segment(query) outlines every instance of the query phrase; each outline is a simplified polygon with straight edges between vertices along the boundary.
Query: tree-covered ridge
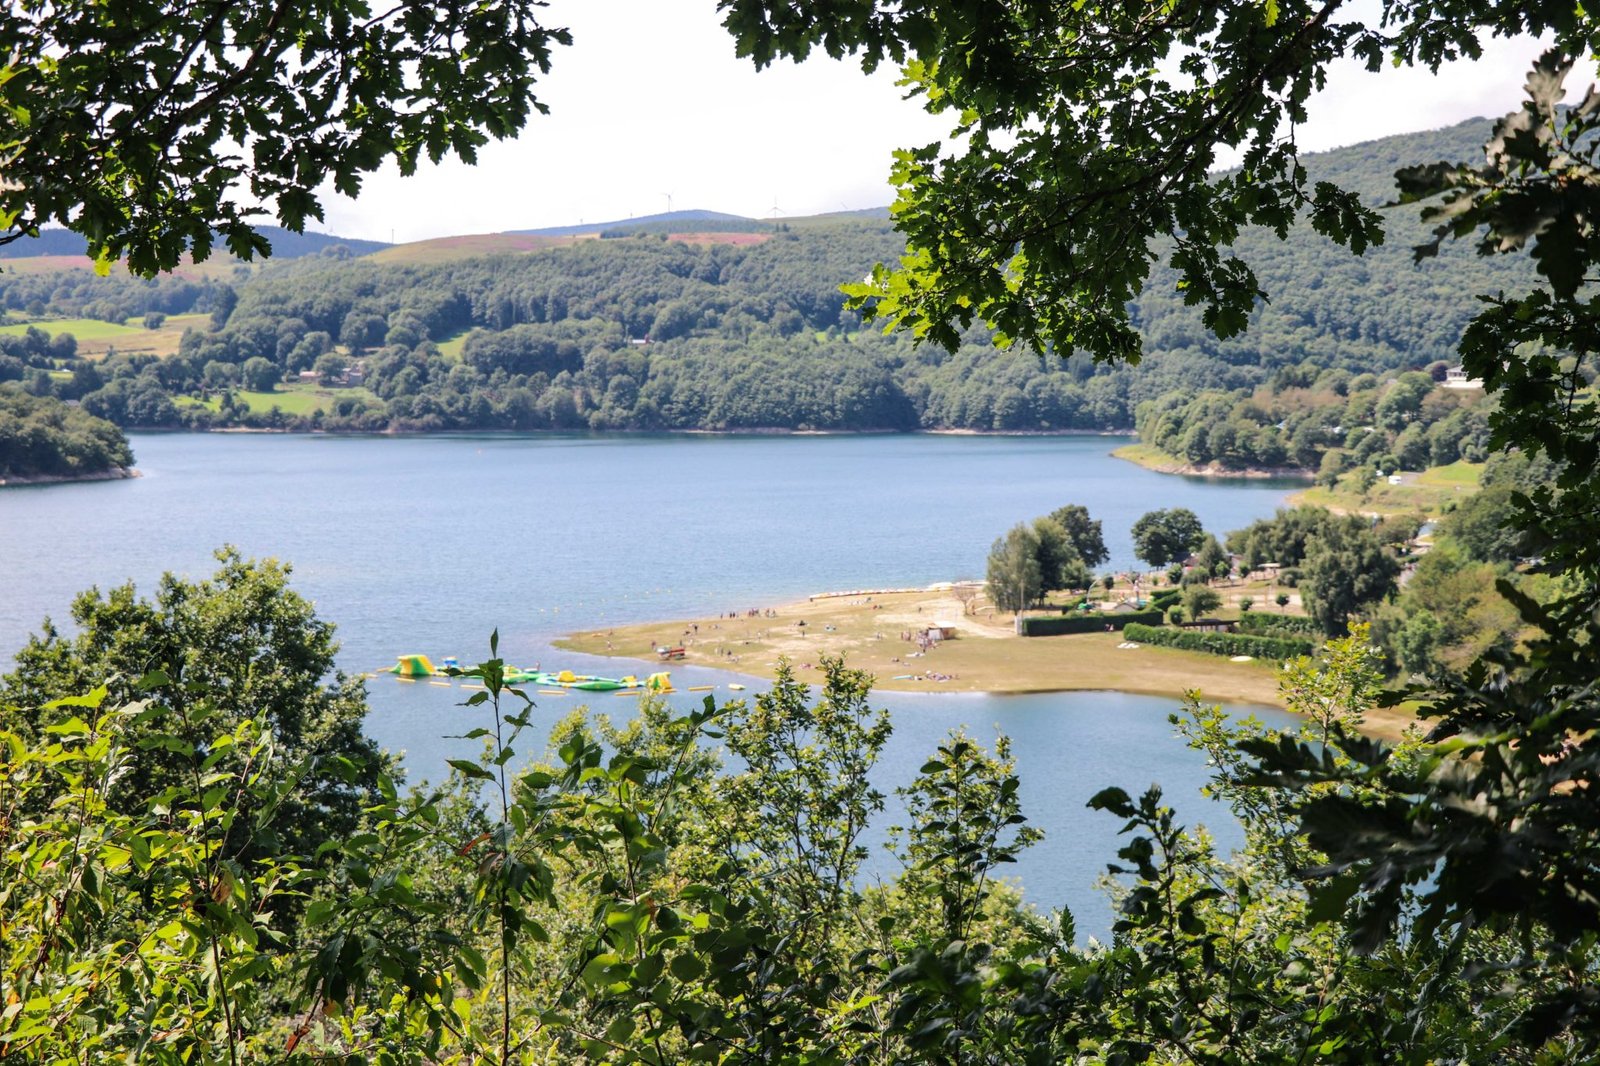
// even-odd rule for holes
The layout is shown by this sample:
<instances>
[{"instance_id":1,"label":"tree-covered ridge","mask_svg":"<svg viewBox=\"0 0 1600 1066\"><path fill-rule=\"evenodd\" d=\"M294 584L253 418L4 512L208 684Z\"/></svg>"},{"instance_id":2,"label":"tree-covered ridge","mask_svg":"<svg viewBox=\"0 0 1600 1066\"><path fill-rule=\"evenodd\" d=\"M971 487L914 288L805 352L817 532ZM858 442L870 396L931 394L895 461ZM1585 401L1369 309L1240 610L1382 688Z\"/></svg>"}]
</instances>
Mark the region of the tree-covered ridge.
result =
<instances>
[{"instance_id":1,"label":"tree-covered ridge","mask_svg":"<svg viewBox=\"0 0 1600 1066\"><path fill-rule=\"evenodd\" d=\"M584 240L530 254L384 264L321 256L258 268L232 285L78 278L53 290L39 278L0 278L0 295L8 307L110 317L148 311L212 310L219 329L192 334L170 358L114 356L71 383L31 381L126 425L253 425L335 429L851 429L1096 430L1133 428L1137 405L1177 390L1249 390L1265 384L1284 366L1340 367L1354 374L1418 368L1450 358L1478 291L1523 283L1530 273L1521 259L1483 260L1451 247L1420 269L1409 264L1407 246L1426 234L1411 208L1390 211L1391 241L1356 260L1307 230L1282 243L1265 231L1244 232L1275 289L1245 338L1218 342L1157 274L1133 304L1148 355L1138 368L1048 359L998 349L986 329L966 329L957 354L864 326L839 289L905 249L888 220L868 214L747 225L767 238L750 244L676 242L647 227L616 239ZM1390 138L1307 158L1314 173L1351 185L1374 204L1393 194L1388 168L1404 158L1470 158L1481 150L1483 123L1465 123L1445 130ZM281 381L305 372L360 367L363 389L334 394L318 413L271 413L270 380L252 360L267 360Z\"/></svg>"},{"instance_id":2,"label":"tree-covered ridge","mask_svg":"<svg viewBox=\"0 0 1600 1066\"><path fill-rule=\"evenodd\" d=\"M108 473L131 466L134 457L125 437L115 425L51 397L35 397L15 387L0 385L0 483L11 478L74 478Z\"/></svg>"},{"instance_id":3,"label":"tree-covered ridge","mask_svg":"<svg viewBox=\"0 0 1600 1066\"><path fill-rule=\"evenodd\" d=\"M1481 463L1488 455L1490 403L1479 390L1447 388L1430 373L1414 371L1380 376L1331 368L1320 373L1310 364L1280 369L1267 386L1233 391L1176 391L1137 406L1135 427L1143 441L1174 457L1199 466L1214 464L1222 469L1297 468L1331 481L1343 472L1364 467L1372 472L1414 471L1464 460ZM1443 378L1444 364L1434 365Z\"/></svg>"}]
</instances>

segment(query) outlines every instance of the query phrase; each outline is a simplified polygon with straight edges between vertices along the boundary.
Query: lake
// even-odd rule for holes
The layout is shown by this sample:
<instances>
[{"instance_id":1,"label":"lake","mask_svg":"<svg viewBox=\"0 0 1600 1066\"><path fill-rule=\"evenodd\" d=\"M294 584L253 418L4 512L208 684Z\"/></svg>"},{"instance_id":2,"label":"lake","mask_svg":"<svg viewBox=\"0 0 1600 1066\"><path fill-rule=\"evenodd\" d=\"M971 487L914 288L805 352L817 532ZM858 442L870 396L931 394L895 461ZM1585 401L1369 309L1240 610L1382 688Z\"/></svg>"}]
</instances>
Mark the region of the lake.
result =
<instances>
[{"instance_id":1,"label":"lake","mask_svg":"<svg viewBox=\"0 0 1600 1066\"><path fill-rule=\"evenodd\" d=\"M47 615L64 622L76 591L133 580L146 592L164 570L205 577L220 544L293 561L295 587L340 628L342 666L354 672L387 666L402 652L485 658L489 632L497 627L506 659L613 675L639 666L554 651L549 641L574 629L777 605L823 590L920 585L982 574L990 545L1012 525L1068 503L1084 504L1103 523L1113 569L1135 566L1128 529L1148 509L1186 506L1218 535L1272 513L1295 483L1220 481L1157 474L1109 456L1125 438L1090 436L539 436L463 435L391 438L229 434L132 434L141 479L0 490L0 667ZM1083 809L1087 798L1109 783L1134 791L1158 780L1184 817L1208 820L1225 843L1238 840L1237 828L1197 794L1206 776L1202 758L1176 741L1167 719L1176 701L1117 692L1004 696L884 693L875 701L891 710L897 729L879 775L885 791L908 781L946 731L963 725L984 742L999 728L1013 737L1028 814L1048 835L1015 868L1030 901L1072 907L1084 930L1104 933L1110 912L1092 884L1116 851L1116 822ZM455 726L451 692L381 677L373 681L369 732L405 757L412 778L440 775ZM678 687L749 680L702 667L673 670ZM617 715L629 701L596 696L595 708ZM553 717L576 702L551 699Z\"/></svg>"}]
</instances>

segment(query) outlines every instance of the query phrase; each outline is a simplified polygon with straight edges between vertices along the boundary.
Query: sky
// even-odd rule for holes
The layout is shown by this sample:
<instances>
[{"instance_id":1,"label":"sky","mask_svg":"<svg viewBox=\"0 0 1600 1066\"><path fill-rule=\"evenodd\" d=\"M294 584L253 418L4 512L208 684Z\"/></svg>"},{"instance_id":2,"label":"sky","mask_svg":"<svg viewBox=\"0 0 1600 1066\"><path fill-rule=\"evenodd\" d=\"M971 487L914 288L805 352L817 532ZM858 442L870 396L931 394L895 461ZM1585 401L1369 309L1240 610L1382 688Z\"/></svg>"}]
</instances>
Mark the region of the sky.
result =
<instances>
[{"instance_id":1,"label":"sky","mask_svg":"<svg viewBox=\"0 0 1600 1066\"><path fill-rule=\"evenodd\" d=\"M358 199L325 194L326 223L311 228L348 237L404 242L444 236L610 221L674 210L706 209L753 217L792 216L884 206L894 198L888 179L892 150L936 141L946 126L904 98L892 69L865 76L857 63L815 57L802 64L779 63L760 73L735 55L732 39L720 26L713 0L552 0L545 24L570 26L575 44L557 52L538 93L552 113L533 117L518 139L487 145L475 166L450 161L402 179L392 167L369 176ZM1525 39L1486 42L1482 61L1448 67L1438 76L1409 68L1370 74L1353 62L1336 65L1297 138L1304 149L1321 150L1510 111L1522 100L1522 80L1541 46Z\"/></svg>"}]
</instances>

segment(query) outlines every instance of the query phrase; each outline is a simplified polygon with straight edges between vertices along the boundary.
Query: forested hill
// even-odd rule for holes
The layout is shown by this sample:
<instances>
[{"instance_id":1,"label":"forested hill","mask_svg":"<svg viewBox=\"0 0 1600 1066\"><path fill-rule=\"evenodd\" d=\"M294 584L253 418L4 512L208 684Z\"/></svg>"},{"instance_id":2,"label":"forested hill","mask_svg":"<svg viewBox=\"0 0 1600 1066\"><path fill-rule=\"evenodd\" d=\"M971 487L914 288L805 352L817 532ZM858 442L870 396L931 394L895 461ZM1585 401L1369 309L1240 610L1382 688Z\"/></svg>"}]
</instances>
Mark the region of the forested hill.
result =
<instances>
[{"instance_id":1,"label":"forested hill","mask_svg":"<svg viewBox=\"0 0 1600 1066\"><path fill-rule=\"evenodd\" d=\"M210 329L188 333L172 356L113 354L89 372L40 378L41 360L19 350L11 367L0 354L0 378L28 374L30 389L51 389L125 425L245 423L351 429L548 428L645 429L750 428L1051 430L1132 428L1137 404L1175 390L1248 388L1266 382L1281 367L1299 364L1383 373L1448 360L1479 293L1525 285L1532 273L1522 258L1479 259L1467 245L1446 246L1438 258L1413 267L1410 248L1426 234L1411 209L1392 211L1390 241L1358 259L1303 227L1282 243L1270 234L1247 233L1237 247L1274 296L1245 337L1221 342L1206 334L1194 309L1182 307L1170 272L1158 268L1136 310L1147 337L1148 358L1138 368L1106 368L998 351L975 329L959 354L916 348L903 336L885 336L844 310L838 286L897 256L902 242L878 211L761 223L726 217L640 220L589 234L463 238L392 248L371 260L324 256L266 265L227 285L121 282L164 314L210 310ZM1313 176L1347 183L1377 205L1390 196L1393 169L1406 162L1474 158L1489 128L1481 121L1308 157ZM5 307L93 315L92 306L141 314L137 300L70 301L74 290L38 277L0 277ZM277 399L273 379L295 382L304 371L345 387Z\"/></svg>"},{"instance_id":2,"label":"forested hill","mask_svg":"<svg viewBox=\"0 0 1600 1066\"><path fill-rule=\"evenodd\" d=\"M1382 209L1388 234L1385 243L1358 257L1302 225L1285 241L1262 229L1245 232L1233 252L1253 266L1272 302L1258 308L1246 335L1222 342L1204 330L1198 309L1183 306L1173 270L1157 268L1136 307L1136 319L1151 353L1196 352L1238 365L1275 366L1310 360L1320 368L1337 367L1357 372L1420 367L1438 359L1451 360L1462 329L1480 307L1476 296L1531 285L1535 275L1526 257L1480 258L1468 242L1446 242L1437 258L1413 264L1412 248L1430 235L1415 206ZM1441 130L1391 137L1305 158L1310 175L1360 192L1368 206L1378 208L1396 198L1393 173L1404 165L1440 161L1479 161L1492 124L1474 119Z\"/></svg>"}]
</instances>

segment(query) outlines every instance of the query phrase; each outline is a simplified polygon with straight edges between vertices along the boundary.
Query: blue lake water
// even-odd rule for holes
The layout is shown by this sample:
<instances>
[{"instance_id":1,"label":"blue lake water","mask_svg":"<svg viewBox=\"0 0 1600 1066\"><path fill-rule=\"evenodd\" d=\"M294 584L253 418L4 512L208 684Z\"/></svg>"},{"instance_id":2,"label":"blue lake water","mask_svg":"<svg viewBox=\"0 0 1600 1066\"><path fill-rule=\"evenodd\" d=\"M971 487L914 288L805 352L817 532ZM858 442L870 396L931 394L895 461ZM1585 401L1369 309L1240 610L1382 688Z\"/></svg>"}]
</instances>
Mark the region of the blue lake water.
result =
<instances>
[{"instance_id":1,"label":"blue lake water","mask_svg":"<svg viewBox=\"0 0 1600 1066\"><path fill-rule=\"evenodd\" d=\"M1121 438L921 436L469 436L382 438L269 435L136 435L131 438L144 477L126 481L0 490L0 668L47 614L64 623L75 592L132 579L145 591L164 570L204 577L220 544L294 562L294 585L339 627L342 665L353 672L388 665L403 651L481 658L496 627L506 659L615 675L637 666L556 652L549 641L574 629L773 605L830 589L920 585L982 574L989 545L1011 525L1073 502L1103 521L1113 568L1135 565L1127 530L1141 513L1160 507L1187 506L1218 534L1272 513L1291 486L1261 481L1218 482L1156 474L1108 456ZM1092 885L1117 848L1115 820L1083 810L1086 799L1110 783L1135 791L1157 780L1185 818L1209 822L1225 843L1238 837L1225 814L1199 797L1204 761L1173 738L1174 700L1117 693L1013 695L881 694L897 728L879 774L885 791L909 780L942 736L960 725L987 742L998 727L1013 738L1028 814L1048 835L1015 868L1030 901L1072 907L1085 930L1104 933L1110 910ZM369 732L405 757L412 777L439 776L450 744L441 735L461 732L450 691L380 678L373 681ZM678 686L749 680L701 667L674 670ZM596 696L595 707L617 716L628 701Z\"/></svg>"}]
</instances>

